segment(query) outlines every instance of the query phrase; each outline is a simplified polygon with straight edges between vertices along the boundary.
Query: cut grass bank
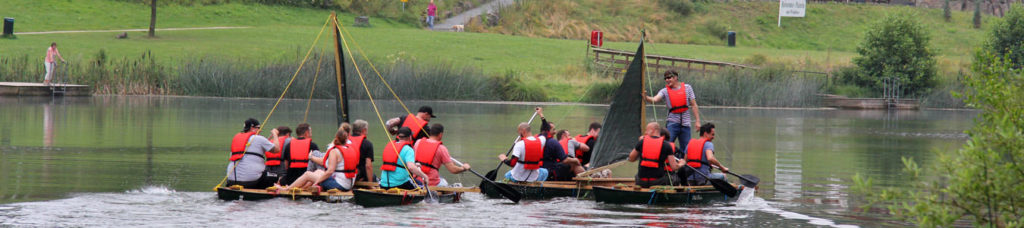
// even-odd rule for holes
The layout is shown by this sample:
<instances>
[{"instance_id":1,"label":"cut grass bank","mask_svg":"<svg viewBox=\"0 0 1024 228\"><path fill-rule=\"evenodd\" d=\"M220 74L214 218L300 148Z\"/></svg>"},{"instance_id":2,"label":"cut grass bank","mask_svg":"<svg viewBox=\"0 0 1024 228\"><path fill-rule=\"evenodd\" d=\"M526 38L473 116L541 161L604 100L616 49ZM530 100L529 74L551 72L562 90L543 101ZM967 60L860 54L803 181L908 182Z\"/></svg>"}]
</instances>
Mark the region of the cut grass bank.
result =
<instances>
[{"instance_id":1,"label":"cut grass bank","mask_svg":"<svg viewBox=\"0 0 1024 228\"><path fill-rule=\"evenodd\" d=\"M89 69L102 49L108 61L121 63L142 62L143 54L167 72L161 78L173 82L198 61L214 61L244 70L221 71L213 70L208 72L227 72L242 77L270 77L265 74L251 74L269 65L286 70L271 71L289 78L331 11L326 10L234 3L220 5L166 6L160 12L159 27L250 26L244 29L158 32L156 38L144 38L144 32L129 32L129 39L113 39L114 33L87 33L22 35L15 39L0 39L0 79L39 81L42 76L42 60L45 48L52 42L58 42L64 57L80 68L75 75L85 77ZM358 46L381 68L410 64L440 71L444 69L426 66L442 65L453 70L469 68L480 73L465 74L502 79L497 82L514 82L516 89L505 88L519 99L534 100L577 101L588 94L595 83L611 83L615 78L597 73L585 65L585 41L549 38L535 38L485 33L456 33L427 31L411 25L373 18L369 28L347 27ZM148 9L145 5L115 1L72 1L76 6L47 9L58 13L32 13L47 10L31 1L0 1L0 8L9 7L29 9L18 13L17 31L35 31L138 28L148 26ZM655 42L648 45L650 53L655 54L724 61L739 62L762 58L771 63L782 63L795 70L825 70L833 66L848 65L854 53L842 51L785 49L750 47L729 48L721 46L671 44ZM944 56L938 61L951 63L944 71L953 72L966 61L960 56ZM196 95L171 85L164 85L155 90L171 94ZM606 47L627 50L635 48L636 42L607 42ZM82 23L80 27L57 21L58 16L74 18ZM319 47L329 47L331 37L326 32L318 43ZM354 15L341 14L341 23L348 23ZM122 73L108 74L102 77L135 77ZM523 91L539 91L543 96L526 96ZM409 75L395 74L395 81ZM97 12L112 12L110 16Z\"/></svg>"}]
</instances>

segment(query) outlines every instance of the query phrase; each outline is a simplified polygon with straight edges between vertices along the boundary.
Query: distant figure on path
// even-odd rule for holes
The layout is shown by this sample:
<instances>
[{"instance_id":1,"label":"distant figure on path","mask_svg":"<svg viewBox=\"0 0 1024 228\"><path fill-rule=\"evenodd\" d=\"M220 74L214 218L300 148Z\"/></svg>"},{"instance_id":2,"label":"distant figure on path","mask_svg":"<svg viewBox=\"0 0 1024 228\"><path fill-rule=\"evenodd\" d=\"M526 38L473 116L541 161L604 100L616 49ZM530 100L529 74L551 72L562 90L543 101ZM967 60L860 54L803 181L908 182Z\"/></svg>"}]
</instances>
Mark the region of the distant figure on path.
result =
<instances>
[{"instance_id":1,"label":"distant figure on path","mask_svg":"<svg viewBox=\"0 0 1024 228\"><path fill-rule=\"evenodd\" d=\"M669 111L666 121L666 126L670 133L669 142L674 142L678 139L680 143L676 144L679 148L676 148L675 156L682 157L682 147L686 146L691 137L691 116L688 110L692 109L693 117L696 119L695 124L695 128L700 128L700 116L698 107L696 101L696 97L691 86L679 81L678 74L675 70L669 70L664 73L664 79L666 82L666 88L662 89L653 97L647 96L645 91L643 95L644 100L651 103L655 103L665 99Z\"/></svg>"},{"instance_id":2,"label":"distant figure on path","mask_svg":"<svg viewBox=\"0 0 1024 228\"><path fill-rule=\"evenodd\" d=\"M57 48L57 44L53 41L47 51L45 59L45 67L46 73L44 77L44 82L43 80L44 85L49 85L51 81L52 76L52 72L55 67L56 63L54 57L55 56L59 58L64 62L67 61L62 57Z\"/></svg>"},{"instance_id":3,"label":"distant figure on path","mask_svg":"<svg viewBox=\"0 0 1024 228\"><path fill-rule=\"evenodd\" d=\"M434 25L434 20L436 17L437 6L434 4L434 0L430 0L430 1L427 8L427 17L426 21L430 29L433 29Z\"/></svg>"}]
</instances>

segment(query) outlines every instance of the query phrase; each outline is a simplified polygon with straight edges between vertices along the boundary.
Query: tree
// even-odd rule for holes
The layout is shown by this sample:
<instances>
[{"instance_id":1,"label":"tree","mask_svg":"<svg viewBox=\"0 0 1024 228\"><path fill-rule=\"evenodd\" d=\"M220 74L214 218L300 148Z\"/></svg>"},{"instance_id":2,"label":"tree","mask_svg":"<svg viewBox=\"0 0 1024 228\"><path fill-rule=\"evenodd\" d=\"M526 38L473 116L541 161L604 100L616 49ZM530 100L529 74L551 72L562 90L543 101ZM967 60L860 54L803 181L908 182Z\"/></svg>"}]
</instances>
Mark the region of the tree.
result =
<instances>
[{"instance_id":1,"label":"tree","mask_svg":"<svg viewBox=\"0 0 1024 228\"><path fill-rule=\"evenodd\" d=\"M975 10L973 18L973 25L975 29L981 28L981 9L980 11L981 5L981 1L979 0L975 0L976 4L975 5Z\"/></svg>"},{"instance_id":2,"label":"tree","mask_svg":"<svg viewBox=\"0 0 1024 228\"><path fill-rule=\"evenodd\" d=\"M950 0L944 0L943 9L943 15L946 22L950 22L951 21L951 17Z\"/></svg>"},{"instance_id":3,"label":"tree","mask_svg":"<svg viewBox=\"0 0 1024 228\"><path fill-rule=\"evenodd\" d=\"M150 24L148 32L148 36L151 37L155 37L155 28L157 12L157 8L156 4L157 0L151 0L151 17Z\"/></svg>"},{"instance_id":4,"label":"tree","mask_svg":"<svg viewBox=\"0 0 1024 228\"><path fill-rule=\"evenodd\" d=\"M1021 68L1024 64L1024 6L1018 5L1013 5L1003 18L1002 20L997 20L994 24L991 31L991 36L983 48L998 56L1007 56L1009 62L1011 62L1014 68Z\"/></svg>"},{"instance_id":5,"label":"tree","mask_svg":"<svg viewBox=\"0 0 1024 228\"><path fill-rule=\"evenodd\" d=\"M889 212L897 217L924 227L949 227L958 219L966 218L972 220L976 226L1007 227L1024 227L1024 209L1024 183L1024 141L1024 107L1024 74L1024 70L1013 68L1007 56L999 57L985 51L979 51L971 69L977 74L961 78L969 89L964 93L953 93L965 99L968 106L983 111L975 120L976 125L966 132L970 138L965 145L954 153L938 152L939 159L934 168L922 169L911 159L903 158L904 168L910 178L909 185L903 188L889 188L874 192L871 179L864 180L859 174L854 177L856 191L866 194L870 202L865 209L876 203L888 203ZM920 173L938 173L938 179L923 180Z\"/></svg>"},{"instance_id":6,"label":"tree","mask_svg":"<svg viewBox=\"0 0 1024 228\"><path fill-rule=\"evenodd\" d=\"M924 27L909 14L894 14L886 17L877 22L868 30L862 43L857 47L857 52L861 55L852 59L859 69L859 73L851 78L842 79L846 82L868 88L875 92L881 91L885 86L886 79L895 79L900 85L900 94L911 95L922 94L935 85L936 65L933 51L928 48L930 37Z\"/></svg>"}]
</instances>

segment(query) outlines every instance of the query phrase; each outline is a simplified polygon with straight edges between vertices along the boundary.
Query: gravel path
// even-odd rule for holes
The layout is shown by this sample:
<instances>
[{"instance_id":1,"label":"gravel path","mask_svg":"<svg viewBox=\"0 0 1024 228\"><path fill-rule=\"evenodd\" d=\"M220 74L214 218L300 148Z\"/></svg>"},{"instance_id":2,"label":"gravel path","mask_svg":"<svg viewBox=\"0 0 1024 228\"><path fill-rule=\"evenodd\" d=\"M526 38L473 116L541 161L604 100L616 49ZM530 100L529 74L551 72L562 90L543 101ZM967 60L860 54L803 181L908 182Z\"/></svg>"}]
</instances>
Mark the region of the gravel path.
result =
<instances>
[{"instance_id":1,"label":"gravel path","mask_svg":"<svg viewBox=\"0 0 1024 228\"><path fill-rule=\"evenodd\" d=\"M457 25L463 25L469 22L470 19L474 17L488 12L496 9L501 6L506 5L514 4L514 0L494 0L484 4L476 8L471 9L460 14L452 17L445 20L441 23L435 24L434 29L436 31L452 31L452 26Z\"/></svg>"}]
</instances>

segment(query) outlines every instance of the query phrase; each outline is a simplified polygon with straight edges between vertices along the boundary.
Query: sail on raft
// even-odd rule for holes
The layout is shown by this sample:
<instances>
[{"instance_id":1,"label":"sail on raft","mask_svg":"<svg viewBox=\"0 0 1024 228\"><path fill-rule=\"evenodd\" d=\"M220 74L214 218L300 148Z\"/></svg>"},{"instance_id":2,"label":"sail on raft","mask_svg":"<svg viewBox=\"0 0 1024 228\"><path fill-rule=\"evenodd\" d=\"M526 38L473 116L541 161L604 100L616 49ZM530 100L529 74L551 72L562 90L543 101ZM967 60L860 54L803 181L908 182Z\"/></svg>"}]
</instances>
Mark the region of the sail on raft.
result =
<instances>
[{"instance_id":1,"label":"sail on raft","mask_svg":"<svg viewBox=\"0 0 1024 228\"><path fill-rule=\"evenodd\" d=\"M294 200L307 199L316 201L339 202L351 200L355 203L363 206L370 207L404 205L416 203L428 198L428 192L424 189L407 190L399 189L382 189L374 182L356 182L353 186L354 191L340 191L336 189L321 191L318 187L304 189L294 188L283 191L274 187L263 189L248 189L241 186L219 186L215 188L219 199L226 200L262 200L276 198L288 198ZM336 79L339 93L336 99L338 125L348 121L348 97L345 85L345 69L341 27L337 20L336 14L332 13L330 20L334 26ZM464 192L478 192L478 188L452 187L431 187L430 189L437 193L438 203L454 203L460 201Z\"/></svg>"}]
</instances>

